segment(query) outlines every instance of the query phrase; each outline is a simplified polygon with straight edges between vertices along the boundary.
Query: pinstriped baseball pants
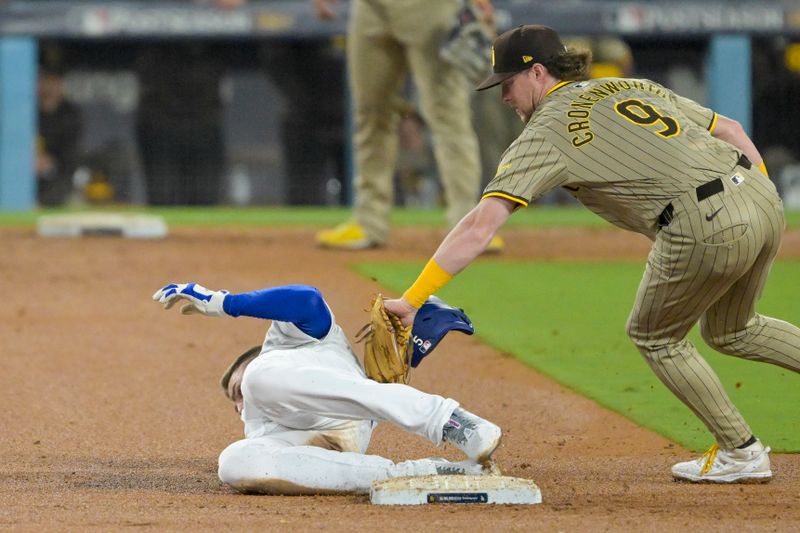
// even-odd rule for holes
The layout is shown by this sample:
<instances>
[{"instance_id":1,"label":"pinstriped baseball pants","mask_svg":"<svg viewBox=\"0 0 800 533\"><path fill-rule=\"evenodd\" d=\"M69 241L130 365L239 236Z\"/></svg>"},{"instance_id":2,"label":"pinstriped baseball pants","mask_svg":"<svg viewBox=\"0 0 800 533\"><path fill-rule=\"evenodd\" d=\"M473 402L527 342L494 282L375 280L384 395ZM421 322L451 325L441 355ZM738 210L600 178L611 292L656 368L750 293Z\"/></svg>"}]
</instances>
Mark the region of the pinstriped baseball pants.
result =
<instances>
[{"instance_id":1,"label":"pinstriped baseball pants","mask_svg":"<svg viewBox=\"0 0 800 533\"><path fill-rule=\"evenodd\" d=\"M785 226L781 201L772 183L756 169L748 170L737 166L728 177L722 178L724 191L698 202L694 190L673 201L674 219L657 233L628 323L628 334L661 381L704 422L722 448L730 449L741 445L751 437L752 431L727 395L714 371L686 338L691 328L699 321L702 338L709 346L722 353L751 360L768 362L800 373L800 329L792 324L758 314L755 309L778 251Z\"/></svg>"},{"instance_id":2,"label":"pinstriped baseball pants","mask_svg":"<svg viewBox=\"0 0 800 533\"><path fill-rule=\"evenodd\" d=\"M439 47L453 23L460 4L457 0L357 0L351 3L352 13L349 26L347 50L350 86L353 98L356 129L354 139L357 176L354 218L365 230L370 240L381 243L388 239L389 219L394 190L393 179L398 152L398 131L399 113L396 102L407 73L411 74L418 90L422 115L430 128L435 158L446 199L448 224L452 227L475 206L480 190L480 164L477 138L472 126L470 102L470 88L463 73L439 57Z\"/></svg>"}]
</instances>

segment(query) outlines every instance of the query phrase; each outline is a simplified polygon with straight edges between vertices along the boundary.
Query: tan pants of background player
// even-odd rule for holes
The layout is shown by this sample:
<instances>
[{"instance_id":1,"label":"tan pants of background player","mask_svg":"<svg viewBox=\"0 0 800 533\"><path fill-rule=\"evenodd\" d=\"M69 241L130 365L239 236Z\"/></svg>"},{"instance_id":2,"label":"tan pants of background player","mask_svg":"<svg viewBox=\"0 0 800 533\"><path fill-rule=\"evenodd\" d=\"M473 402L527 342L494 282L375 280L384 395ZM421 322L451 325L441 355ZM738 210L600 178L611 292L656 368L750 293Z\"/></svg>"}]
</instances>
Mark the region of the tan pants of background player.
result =
<instances>
[{"instance_id":1,"label":"tan pants of background player","mask_svg":"<svg viewBox=\"0 0 800 533\"><path fill-rule=\"evenodd\" d=\"M355 138L356 178L355 221L363 227L372 242L384 243L389 233L389 218L393 197L393 178L398 148L398 114L392 108L392 103L410 70L419 93L422 115L431 130L435 157L444 188L448 223L453 226L475 205L479 191L480 178L478 145L471 121L468 83L460 72L439 58L439 46L452 24L460 3L456 0L355 0L352 6L347 50L351 89L355 108Z\"/></svg>"},{"instance_id":2,"label":"tan pants of background player","mask_svg":"<svg viewBox=\"0 0 800 533\"><path fill-rule=\"evenodd\" d=\"M700 321L702 337L708 345L720 352L751 360L762 360L800 373L800 329L786 322L757 314L755 308L778 250L785 225L781 201L772 183L755 168L748 169L738 166L721 179L725 190L699 202L694 190L673 201L674 217L671 223L659 231L649 256L645 272L629 322L629 334L663 383L704 422L722 448L729 449L742 445L753 433L724 390L717 376L693 345L685 339L693 325Z\"/></svg>"}]
</instances>

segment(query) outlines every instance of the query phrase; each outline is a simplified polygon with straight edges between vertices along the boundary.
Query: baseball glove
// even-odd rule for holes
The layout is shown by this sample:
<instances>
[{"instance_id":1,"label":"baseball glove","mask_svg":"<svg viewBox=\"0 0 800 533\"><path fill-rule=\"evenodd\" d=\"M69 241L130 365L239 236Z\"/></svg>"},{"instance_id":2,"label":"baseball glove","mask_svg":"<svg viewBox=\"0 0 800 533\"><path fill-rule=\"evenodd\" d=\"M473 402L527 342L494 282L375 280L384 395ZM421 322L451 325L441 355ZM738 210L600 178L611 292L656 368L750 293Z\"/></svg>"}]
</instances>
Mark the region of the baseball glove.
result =
<instances>
[{"instance_id":1,"label":"baseball glove","mask_svg":"<svg viewBox=\"0 0 800 533\"><path fill-rule=\"evenodd\" d=\"M464 0L462 7L459 11L455 23L440 47L439 53L441 58L462 71L471 84L477 84L491 72L492 66L491 49L496 32L493 21L486 20L473 0Z\"/></svg>"},{"instance_id":2,"label":"baseball glove","mask_svg":"<svg viewBox=\"0 0 800 533\"><path fill-rule=\"evenodd\" d=\"M364 365L367 376L375 381L382 383L408 383L409 377L409 354L407 349L411 331L411 327L403 327L399 318L388 314L384 307L384 299L379 293L373 301L369 310L370 314L370 321L356 335L356 342L364 342Z\"/></svg>"}]
</instances>

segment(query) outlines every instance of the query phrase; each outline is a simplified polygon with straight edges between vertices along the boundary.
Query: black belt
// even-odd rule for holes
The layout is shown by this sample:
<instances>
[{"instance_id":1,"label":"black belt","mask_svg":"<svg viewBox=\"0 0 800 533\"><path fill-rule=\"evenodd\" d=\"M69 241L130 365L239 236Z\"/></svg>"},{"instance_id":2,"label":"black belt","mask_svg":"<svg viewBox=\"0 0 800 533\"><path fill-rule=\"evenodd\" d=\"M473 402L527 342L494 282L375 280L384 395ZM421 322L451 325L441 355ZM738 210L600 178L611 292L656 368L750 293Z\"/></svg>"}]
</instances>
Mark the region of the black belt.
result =
<instances>
[{"instance_id":1,"label":"black belt","mask_svg":"<svg viewBox=\"0 0 800 533\"><path fill-rule=\"evenodd\" d=\"M710 197L723 192L724 188L721 179L717 178L695 188L697 201L702 201ZM670 224L674 216L674 207L670 202L660 214L658 220L659 227L664 227ZM737 161L737 165L749 170L752 166L751 161L742 153Z\"/></svg>"},{"instance_id":2,"label":"black belt","mask_svg":"<svg viewBox=\"0 0 800 533\"><path fill-rule=\"evenodd\" d=\"M751 162L747 156L743 154L741 154L737 162L737 165L740 166L744 167L745 169L750 170L752 166Z\"/></svg>"}]
</instances>

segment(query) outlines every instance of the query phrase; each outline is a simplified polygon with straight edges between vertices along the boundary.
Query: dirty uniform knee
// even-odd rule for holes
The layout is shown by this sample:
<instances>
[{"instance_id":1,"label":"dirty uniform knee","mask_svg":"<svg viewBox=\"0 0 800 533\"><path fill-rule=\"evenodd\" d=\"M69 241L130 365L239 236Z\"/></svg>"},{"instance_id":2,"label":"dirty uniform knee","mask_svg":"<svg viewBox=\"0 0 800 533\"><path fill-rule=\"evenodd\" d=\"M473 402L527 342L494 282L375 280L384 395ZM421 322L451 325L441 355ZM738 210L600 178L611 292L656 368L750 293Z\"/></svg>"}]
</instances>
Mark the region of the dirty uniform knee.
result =
<instances>
[{"instance_id":1,"label":"dirty uniform knee","mask_svg":"<svg viewBox=\"0 0 800 533\"><path fill-rule=\"evenodd\" d=\"M244 491L240 489L248 474L248 465L246 449L247 444L246 441L237 441L230 445L221 452L218 462L218 476L221 482L227 484L236 490Z\"/></svg>"},{"instance_id":2,"label":"dirty uniform knee","mask_svg":"<svg viewBox=\"0 0 800 533\"><path fill-rule=\"evenodd\" d=\"M225 483L238 492L247 493L270 493L273 489L273 484L280 481L275 478L276 463L275 458L280 445L266 442L260 442L256 439L244 439L231 444L220 454L218 462L218 476L221 482Z\"/></svg>"}]
</instances>

